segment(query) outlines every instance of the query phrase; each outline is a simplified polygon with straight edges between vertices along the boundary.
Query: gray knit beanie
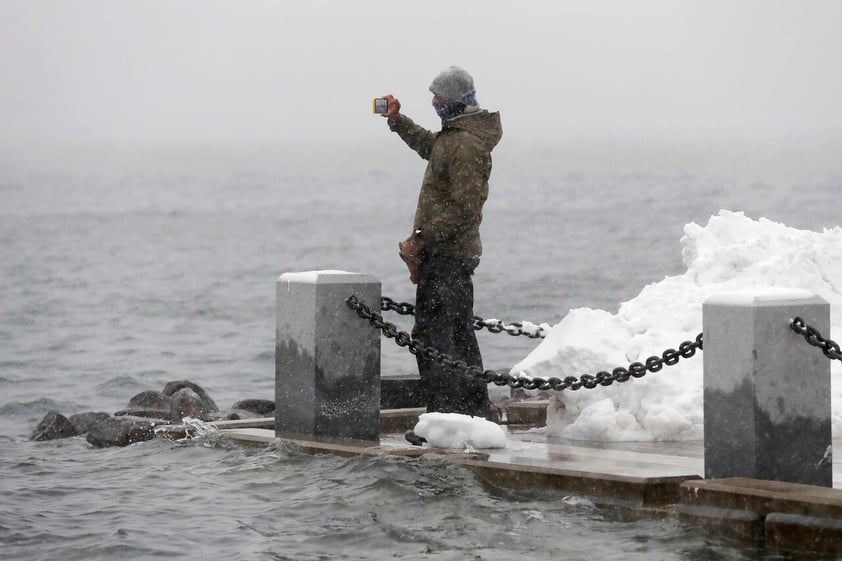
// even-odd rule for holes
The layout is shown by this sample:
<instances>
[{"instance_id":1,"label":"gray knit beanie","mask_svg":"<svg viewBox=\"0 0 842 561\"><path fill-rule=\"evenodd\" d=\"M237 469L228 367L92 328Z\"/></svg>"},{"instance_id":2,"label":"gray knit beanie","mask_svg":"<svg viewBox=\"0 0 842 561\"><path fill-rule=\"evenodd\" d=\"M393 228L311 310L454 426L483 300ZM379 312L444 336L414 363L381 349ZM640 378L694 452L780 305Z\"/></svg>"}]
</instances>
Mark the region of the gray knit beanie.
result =
<instances>
[{"instance_id":1,"label":"gray knit beanie","mask_svg":"<svg viewBox=\"0 0 842 561\"><path fill-rule=\"evenodd\" d=\"M474 87L473 80L469 73L460 67L452 66L443 71L434 79L429 88L432 93L441 97L447 102L456 101L460 101L467 94L474 91Z\"/></svg>"}]
</instances>

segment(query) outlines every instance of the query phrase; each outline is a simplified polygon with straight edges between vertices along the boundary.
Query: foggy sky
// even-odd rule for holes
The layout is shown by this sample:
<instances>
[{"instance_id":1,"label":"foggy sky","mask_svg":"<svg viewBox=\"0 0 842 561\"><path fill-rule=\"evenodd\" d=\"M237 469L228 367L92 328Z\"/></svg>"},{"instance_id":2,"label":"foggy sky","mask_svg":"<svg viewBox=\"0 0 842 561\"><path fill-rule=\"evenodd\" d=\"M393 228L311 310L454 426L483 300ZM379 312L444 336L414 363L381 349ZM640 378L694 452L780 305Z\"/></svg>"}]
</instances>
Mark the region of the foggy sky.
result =
<instances>
[{"instance_id":1,"label":"foggy sky","mask_svg":"<svg viewBox=\"0 0 842 561\"><path fill-rule=\"evenodd\" d=\"M473 74L482 107L502 110L507 138L670 137L733 135L779 138L842 134L842 1L794 1L569 0L538 2L473 1L447 2L196 0L0 0L0 143L98 141L273 141L291 139L367 137L374 125L369 99L390 92L401 98L405 112L427 126L437 126L427 85L447 65L461 65Z\"/></svg>"}]
</instances>

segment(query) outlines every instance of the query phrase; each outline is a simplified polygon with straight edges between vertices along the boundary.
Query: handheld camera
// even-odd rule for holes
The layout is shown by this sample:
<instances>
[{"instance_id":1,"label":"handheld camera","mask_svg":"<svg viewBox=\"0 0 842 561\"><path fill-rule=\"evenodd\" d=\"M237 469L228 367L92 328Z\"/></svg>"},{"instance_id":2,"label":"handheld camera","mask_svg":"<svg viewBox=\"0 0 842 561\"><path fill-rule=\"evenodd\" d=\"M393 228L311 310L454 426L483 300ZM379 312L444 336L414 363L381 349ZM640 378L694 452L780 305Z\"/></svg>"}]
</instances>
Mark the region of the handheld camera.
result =
<instances>
[{"instance_id":1,"label":"handheld camera","mask_svg":"<svg viewBox=\"0 0 842 561\"><path fill-rule=\"evenodd\" d=\"M387 112L388 108L388 100L384 98L374 98L372 101L372 109L373 113L378 114L382 114Z\"/></svg>"}]
</instances>

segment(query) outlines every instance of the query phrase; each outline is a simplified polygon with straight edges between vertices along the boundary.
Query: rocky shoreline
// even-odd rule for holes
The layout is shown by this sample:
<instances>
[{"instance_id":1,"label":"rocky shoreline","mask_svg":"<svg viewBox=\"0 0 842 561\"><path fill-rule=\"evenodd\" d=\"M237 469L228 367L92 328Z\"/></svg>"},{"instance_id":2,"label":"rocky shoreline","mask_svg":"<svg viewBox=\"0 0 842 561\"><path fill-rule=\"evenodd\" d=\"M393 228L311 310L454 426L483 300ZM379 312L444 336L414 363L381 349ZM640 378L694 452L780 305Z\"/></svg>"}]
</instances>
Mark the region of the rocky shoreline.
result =
<instances>
[{"instance_id":1,"label":"rocky shoreline","mask_svg":"<svg viewBox=\"0 0 842 561\"><path fill-rule=\"evenodd\" d=\"M30 441L43 441L67 438L84 435L90 444L98 448L127 445L153 439L156 435L156 428L181 422L183 418L190 417L204 421L234 420L274 416L275 401L259 399L247 399L235 402L229 410L221 411L213 400L203 388L194 382L182 380L168 382L161 391L148 390L133 396L125 408L111 414L106 412L88 412L65 416L57 411L49 411L31 434Z\"/></svg>"}]
</instances>

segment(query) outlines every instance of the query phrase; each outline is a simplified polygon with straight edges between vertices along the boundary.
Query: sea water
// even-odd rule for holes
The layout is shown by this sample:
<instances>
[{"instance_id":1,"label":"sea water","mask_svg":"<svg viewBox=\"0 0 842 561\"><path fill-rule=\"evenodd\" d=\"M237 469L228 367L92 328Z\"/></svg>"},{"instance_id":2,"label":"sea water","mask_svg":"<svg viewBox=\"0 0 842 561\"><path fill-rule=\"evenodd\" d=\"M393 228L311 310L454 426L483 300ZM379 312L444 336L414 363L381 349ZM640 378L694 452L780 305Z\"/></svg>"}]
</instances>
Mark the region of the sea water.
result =
<instances>
[{"instance_id":1,"label":"sea water","mask_svg":"<svg viewBox=\"0 0 842 561\"><path fill-rule=\"evenodd\" d=\"M94 450L82 437L43 443L28 442L28 436L46 412L116 411L139 391L162 388L168 380L190 379L203 386L223 409L244 398L271 399L274 394L274 282L281 273L333 269L370 273L382 280L384 295L412 303L415 294L397 254L397 241L409 234L423 161L396 151L385 158L350 146L294 145L48 149L4 152L0 157L0 538L1 559L151 559L155 558L272 559L776 559L785 557L735 544L674 519L630 516L627 511L597 507L584 498L552 492L513 492L485 485L470 472L434 459L345 458L306 455L280 443L265 450L235 447L212 433L182 443L161 439L118 449ZM484 256L475 276L476 313L482 317L556 324L573 308L584 306L615 312L646 285L683 270L679 245L684 225L728 209L810 230L839 225L842 172L839 143L587 143L568 145L537 143L500 145L483 224ZM536 341L480 332L485 367L505 370L529 354ZM383 373L412 374L415 362L407 352L383 340ZM408 331L411 318L386 315Z\"/></svg>"}]
</instances>

